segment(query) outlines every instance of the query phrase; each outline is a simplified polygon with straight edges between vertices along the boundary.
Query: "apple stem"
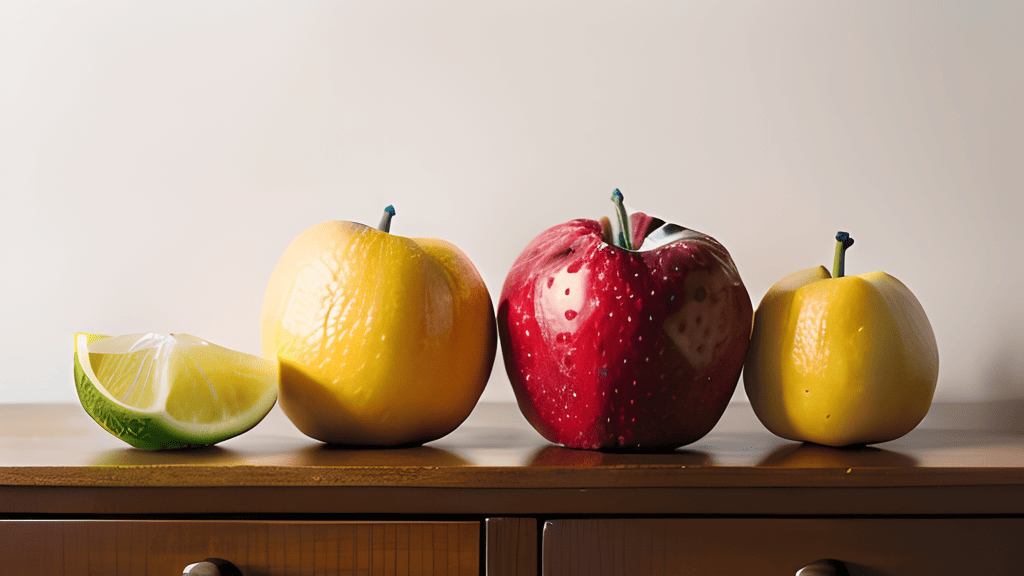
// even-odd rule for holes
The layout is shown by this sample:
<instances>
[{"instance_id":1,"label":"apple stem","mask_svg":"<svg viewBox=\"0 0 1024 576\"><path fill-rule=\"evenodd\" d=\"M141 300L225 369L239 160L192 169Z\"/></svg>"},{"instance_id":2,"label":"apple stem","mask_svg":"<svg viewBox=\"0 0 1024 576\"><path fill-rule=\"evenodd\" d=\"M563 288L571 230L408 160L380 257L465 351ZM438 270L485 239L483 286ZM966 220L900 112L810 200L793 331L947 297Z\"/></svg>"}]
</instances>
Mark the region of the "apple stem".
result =
<instances>
[{"instance_id":1,"label":"apple stem","mask_svg":"<svg viewBox=\"0 0 1024 576\"><path fill-rule=\"evenodd\" d=\"M853 245L854 241L852 237L850 237L849 233L840 231L836 235L836 245L833 264L833 278L839 278L845 276L845 253L847 249Z\"/></svg>"},{"instance_id":2,"label":"apple stem","mask_svg":"<svg viewBox=\"0 0 1024 576\"><path fill-rule=\"evenodd\" d=\"M614 191L611 199L615 203L620 230L618 236L615 240L616 245L629 250L633 250L629 225L629 221L627 213L623 203L623 195L617 187Z\"/></svg>"},{"instance_id":3,"label":"apple stem","mask_svg":"<svg viewBox=\"0 0 1024 576\"><path fill-rule=\"evenodd\" d=\"M390 226L392 217L396 214L395 208L391 205L389 205L384 209L384 213L380 222L377 229L386 233L390 231Z\"/></svg>"}]
</instances>

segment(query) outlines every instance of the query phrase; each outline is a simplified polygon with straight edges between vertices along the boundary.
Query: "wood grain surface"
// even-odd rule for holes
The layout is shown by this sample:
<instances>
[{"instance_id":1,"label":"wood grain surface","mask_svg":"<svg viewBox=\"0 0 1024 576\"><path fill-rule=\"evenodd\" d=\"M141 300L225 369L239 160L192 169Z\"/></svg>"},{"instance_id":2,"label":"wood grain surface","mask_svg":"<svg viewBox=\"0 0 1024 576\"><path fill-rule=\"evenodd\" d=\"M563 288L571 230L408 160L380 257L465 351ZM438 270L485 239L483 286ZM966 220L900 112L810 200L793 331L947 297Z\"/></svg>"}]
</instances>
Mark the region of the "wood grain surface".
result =
<instances>
[{"instance_id":1,"label":"wood grain surface","mask_svg":"<svg viewBox=\"0 0 1024 576\"><path fill-rule=\"evenodd\" d=\"M78 405L0 405L0 514L316 514L468 514L494 516L593 514L1024 514L1024 439L1018 415L983 405L936 406L927 422L903 438L876 446L840 449L784 441L766 432L746 405L732 406L712 433L692 445L664 453L629 454L570 450L548 444L526 423L515 405L482 405L451 435L423 446L397 449L356 449L325 445L301 435L277 409L249 433L205 449L149 452L131 448L99 428Z\"/></svg>"},{"instance_id":2,"label":"wood grain surface","mask_svg":"<svg viewBox=\"0 0 1024 576\"><path fill-rule=\"evenodd\" d=\"M0 557L4 559L3 573L18 576L105 576L178 575L189 564L213 557L226 559L239 567L246 576L312 576L327 575L350 576L475 576L481 573L479 522L353 522L131 521L0 521Z\"/></svg>"},{"instance_id":3,"label":"wood grain surface","mask_svg":"<svg viewBox=\"0 0 1024 576\"><path fill-rule=\"evenodd\" d=\"M763 576L790 576L816 560L830 558L851 564L851 574L879 576L955 576L977 574L1010 576L1023 573L1017 548L1024 533L1024 518L990 518L839 518L568 519L547 521L543 528L543 576L708 576L752 574Z\"/></svg>"},{"instance_id":4,"label":"wood grain surface","mask_svg":"<svg viewBox=\"0 0 1024 576\"><path fill-rule=\"evenodd\" d=\"M747 405L734 406L712 432L692 445L662 453L628 454L565 449L549 444L528 426L515 405L481 405L453 434L424 446L392 449L350 448L326 445L301 435L277 408L259 426L241 436L207 448L147 452L129 447L96 425L79 406L54 404L28 405L0 404L0 486L356 486L516 488L695 487L1008 485L1024 483L1024 428L994 427L985 418L984 406L941 406L932 409L947 416L894 441L866 447L839 449L781 440L762 428Z\"/></svg>"},{"instance_id":5,"label":"wood grain surface","mask_svg":"<svg viewBox=\"0 0 1024 576\"><path fill-rule=\"evenodd\" d=\"M486 563L485 576L538 576L538 552L539 544L536 518L495 518L485 519Z\"/></svg>"},{"instance_id":6,"label":"wood grain surface","mask_svg":"<svg viewBox=\"0 0 1024 576\"><path fill-rule=\"evenodd\" d=\"M277 409L252 431L211 448L146 453L129 447L99 428L78 405L0 405L0 558L10 574L178 574L185 565L213 555L242 563L245 575L370 574L480 574L522 576L582 574L792 574L798 567L828 555L873 567L875 576L968 573L1017 574L1008 553L1024 536L1024 426L1014 404L935 406L928 420L904 438L876 446L839 449L783 441L764 430L746 405L732 406L712 433L692 445L664 453L628 454L569 450L550 445L528 426L514 405L482 405L451 435L420 447L376 450L328 446L304 437Z\"/></svg>"}]
</instances>

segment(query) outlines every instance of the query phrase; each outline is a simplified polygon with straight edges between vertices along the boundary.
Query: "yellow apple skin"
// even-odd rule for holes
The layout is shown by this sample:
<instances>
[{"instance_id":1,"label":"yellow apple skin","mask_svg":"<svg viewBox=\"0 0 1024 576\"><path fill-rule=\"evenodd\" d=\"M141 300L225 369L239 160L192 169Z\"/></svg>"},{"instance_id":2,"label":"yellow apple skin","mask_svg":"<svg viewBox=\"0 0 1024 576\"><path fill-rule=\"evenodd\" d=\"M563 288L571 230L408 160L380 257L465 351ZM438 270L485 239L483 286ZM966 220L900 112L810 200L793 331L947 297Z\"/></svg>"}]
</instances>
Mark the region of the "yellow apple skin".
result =
<instances>
[{"instance_id":1,"label":"yellow apple skin","mask_svg":"<svg viewBox=\"0 0 1024 576\"><path fill-rule=\"evenodd\" d=\"M889 441L901 437L916 427L928 412L938 378L938 352L933 330L918 300L900 281L880 271L834 279L823 266L795 272L776 283L766 294L755 313L753 333L744 368L744 387L755 413L768 430L783 438L838 447Z\"/></svg>"},{"instance_id":2,"label":"yellow apple skin","mask_svg":"<svg viewBox=\"0 0 1024 576\"><path fill-rule=\"evenodd\" d=\"M308 228L289 245L272 274L260 318L264 356L280 361L280 405L287 416L304 434L327 443L384 446L419 444L442 437L460 425L474 408L490 375L497 344L496 323L490 296L481 276L465 254L445 240L401 237L353 222L331 221Z\"/></svg>"}]
</instances>

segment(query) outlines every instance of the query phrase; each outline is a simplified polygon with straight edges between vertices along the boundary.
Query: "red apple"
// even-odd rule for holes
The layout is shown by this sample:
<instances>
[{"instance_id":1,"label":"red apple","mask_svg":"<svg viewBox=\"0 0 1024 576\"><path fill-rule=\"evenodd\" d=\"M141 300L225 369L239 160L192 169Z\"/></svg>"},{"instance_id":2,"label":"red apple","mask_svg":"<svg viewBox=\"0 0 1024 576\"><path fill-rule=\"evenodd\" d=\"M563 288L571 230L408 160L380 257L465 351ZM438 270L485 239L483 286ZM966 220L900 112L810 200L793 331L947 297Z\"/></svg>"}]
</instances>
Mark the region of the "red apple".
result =
<instances>
[{"instance_id":1,"label":"red apple","mask_svg":"<svg viewBox=\"0 0 1024 576\"><path fill-rule=\"evenodd\" d=\"M619 191L615 192L621 230L614 243L611 222L579 219L549 228L532 241L514 263L506 279L498 305L497 320L505 366L520 407L527 420L549 441L566 447L592 449L651 450L675 448L699 440L717 424L735 390L750 339L752 323L752 303L727 249L711 237L637 212L626 218Z\"/></svg>"}]
</instances>

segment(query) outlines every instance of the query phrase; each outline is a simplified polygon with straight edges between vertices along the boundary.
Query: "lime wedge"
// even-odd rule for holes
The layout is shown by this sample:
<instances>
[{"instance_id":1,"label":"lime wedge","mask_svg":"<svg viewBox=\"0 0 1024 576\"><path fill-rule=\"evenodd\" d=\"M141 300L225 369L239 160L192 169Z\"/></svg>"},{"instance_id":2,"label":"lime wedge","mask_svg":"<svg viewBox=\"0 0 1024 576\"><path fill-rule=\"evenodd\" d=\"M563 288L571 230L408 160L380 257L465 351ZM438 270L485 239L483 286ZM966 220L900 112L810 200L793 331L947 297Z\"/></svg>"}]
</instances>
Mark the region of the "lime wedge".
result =
<instances>
[{"instance_id":1,"label":"lime wedge","mask_svg":"<svg viewBox=\"0 0 1024 576\"><path fill-rule=\"evenodd\" d=\"M227 349L187 334L137 334L113 337L80 333L75 336L74 372L77 390L82 405L94 420L116 437L139 449L166 449L212 445L245 432L260 422L277 400L278 374L276 363L251 355Z\"/></svg>"}]
</instances>

